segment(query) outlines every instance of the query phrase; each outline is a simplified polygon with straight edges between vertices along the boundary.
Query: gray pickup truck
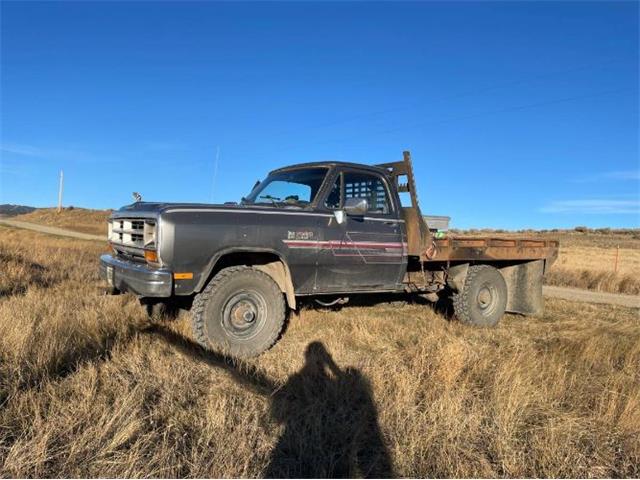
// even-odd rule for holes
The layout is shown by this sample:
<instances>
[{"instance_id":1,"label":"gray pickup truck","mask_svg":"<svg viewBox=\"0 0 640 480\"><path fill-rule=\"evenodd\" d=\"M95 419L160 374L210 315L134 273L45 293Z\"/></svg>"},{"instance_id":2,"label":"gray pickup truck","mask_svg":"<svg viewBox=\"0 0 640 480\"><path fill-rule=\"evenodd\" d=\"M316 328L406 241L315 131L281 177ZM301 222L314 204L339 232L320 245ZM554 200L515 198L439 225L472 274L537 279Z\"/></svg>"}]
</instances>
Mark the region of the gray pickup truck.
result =
<instances>
[{"instance_id":1,"label":"gray pickup truck","mask_svg":"<svg viewBox=\"0 0 640 480\"><path fill-rule=\"evenodd\" d=\"M349 295L388 292L413 292L434 302L443 297L452 298L455 316L465 324L492 326L508 311L531 315L542 311L542 280L545 271L557 257L558 242L549 240L481 237L434 238L420 212L409 151L404 153L404 160L375 166L338 162L324 162L293 165L273 171L240 202L221 205L137 202L114 212L109 220L108 239L113 253L100 257L100 271L113 293L126 292L167 304L180 299L190 301L192 326L196 340L208 348L216 347L238 357L256 356L273 346L283 329L287 308L296 310L300 297L307 296L324 305L347 302ZM406 199L407 206L401 205L401 193Z\"/></svg>"}]
</instances>

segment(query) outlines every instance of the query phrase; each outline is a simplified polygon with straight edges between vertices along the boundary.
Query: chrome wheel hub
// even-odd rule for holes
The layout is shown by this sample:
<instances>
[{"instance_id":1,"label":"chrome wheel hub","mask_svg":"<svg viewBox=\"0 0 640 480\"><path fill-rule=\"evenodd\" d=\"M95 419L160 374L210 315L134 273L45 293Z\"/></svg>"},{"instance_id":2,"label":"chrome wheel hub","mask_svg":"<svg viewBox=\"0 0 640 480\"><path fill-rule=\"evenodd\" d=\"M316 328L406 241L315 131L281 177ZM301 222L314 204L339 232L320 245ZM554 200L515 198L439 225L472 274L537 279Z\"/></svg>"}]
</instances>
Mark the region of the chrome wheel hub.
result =
<instances>
[{"instance_id":1,"label":"chrome wheel hub","mask_svg":"<svg viewBox=\"0 0 640 480\"><path fill-rule=\"evenodd\" d=\"M249 338L259 330L260 326L264 323L266 311L266 303L262 295L254 291L245 291L231 296L226 303L222 313L222 325L229 335L239 338Z\"/></svg>"}]
</instances>

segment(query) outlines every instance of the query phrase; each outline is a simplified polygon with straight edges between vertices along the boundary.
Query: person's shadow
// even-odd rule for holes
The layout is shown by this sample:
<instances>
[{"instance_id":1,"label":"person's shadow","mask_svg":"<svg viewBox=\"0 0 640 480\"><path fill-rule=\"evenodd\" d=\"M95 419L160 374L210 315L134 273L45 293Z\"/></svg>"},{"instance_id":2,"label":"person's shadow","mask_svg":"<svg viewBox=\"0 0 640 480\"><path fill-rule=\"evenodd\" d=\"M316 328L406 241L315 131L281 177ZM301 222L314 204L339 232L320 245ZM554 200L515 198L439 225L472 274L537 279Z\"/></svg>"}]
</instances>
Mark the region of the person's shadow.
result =
<instances>
[{"instance_id":1,"label":"person's shadow","mask_svg":"<svg viewBox=\"0 0 640 480\"><path fill-rule=\"evenodd\" d=\"M283 425L283 431L272 452L263 476L267 478L294 478L355 477L376 478L393 476L391 461L378 424L377 414L369 381L355 368L339 369L322 343L313 341L306 348L304 366L281 386L254 368L245 366L240 369L234 360L221 354L204 350L193 342L163 327L155 326L149 330L161 336L184 353L202 360L213 366L227 370L238 382L271 399L270 411L273 419Z\"/></svg>"}]
</instances>

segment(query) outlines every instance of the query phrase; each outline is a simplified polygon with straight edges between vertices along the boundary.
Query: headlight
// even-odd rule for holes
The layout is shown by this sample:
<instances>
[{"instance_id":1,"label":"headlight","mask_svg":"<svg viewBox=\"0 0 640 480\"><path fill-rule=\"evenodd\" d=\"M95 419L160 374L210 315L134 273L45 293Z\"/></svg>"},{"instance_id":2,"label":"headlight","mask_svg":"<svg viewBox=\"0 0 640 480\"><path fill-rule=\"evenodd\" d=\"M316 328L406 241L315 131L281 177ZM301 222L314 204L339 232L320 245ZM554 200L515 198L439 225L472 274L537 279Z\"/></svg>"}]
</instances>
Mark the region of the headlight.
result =
<instances>
[{"instance_id":1,"label":"headlight","mask_svg":"<svg viewBox=\"0 0 640 480\"><path fill-rule=\"evenodd\" d=\"M157 220L145 220L143 232L144 257L148 264L155 266L159 266L160 262L158 254L157 243Z\"/></svg>"},{"instance_id":2,"label":"headlight","mask_svg":"<svg viewBox=\"0 0 640 480\"><path fill-rule=\"evenodd\" d=\"M157 226L156 221L150 220L146 220L144 224L143 239L144 246L145 250L150 249L157 249L156 243L157 239L156 238Z\"/></svg>"}]
</instances>

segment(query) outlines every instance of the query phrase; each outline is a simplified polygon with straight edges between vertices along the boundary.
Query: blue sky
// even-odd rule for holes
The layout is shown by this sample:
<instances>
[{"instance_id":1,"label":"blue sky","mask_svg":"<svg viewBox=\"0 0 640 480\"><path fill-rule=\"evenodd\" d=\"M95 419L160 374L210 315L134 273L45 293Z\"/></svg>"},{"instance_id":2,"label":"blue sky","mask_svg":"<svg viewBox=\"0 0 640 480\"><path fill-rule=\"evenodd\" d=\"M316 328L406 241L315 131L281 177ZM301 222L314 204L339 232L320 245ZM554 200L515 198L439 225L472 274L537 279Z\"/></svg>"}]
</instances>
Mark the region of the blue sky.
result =
<instances>
[{"instance_id":1,"label":"blue sky","mask_svg":"<svg viewBox=\"0 0 640 480\"><path fill-rule=\"evenodd\" d=\"M65 172L65 205L111 209L131 202L131 191L140 191L146 200L216 202L240 199L268 170L291 163L328 159L375 163L400 159L402 150L412 150L423 212L450 215L456 227L545 228L580 226L640 227L638 2L264 3L77 2L67 3L1 2L1 129L0 202L47 206L56 204L58 170Z\"/></svg>"}]
</instances>

